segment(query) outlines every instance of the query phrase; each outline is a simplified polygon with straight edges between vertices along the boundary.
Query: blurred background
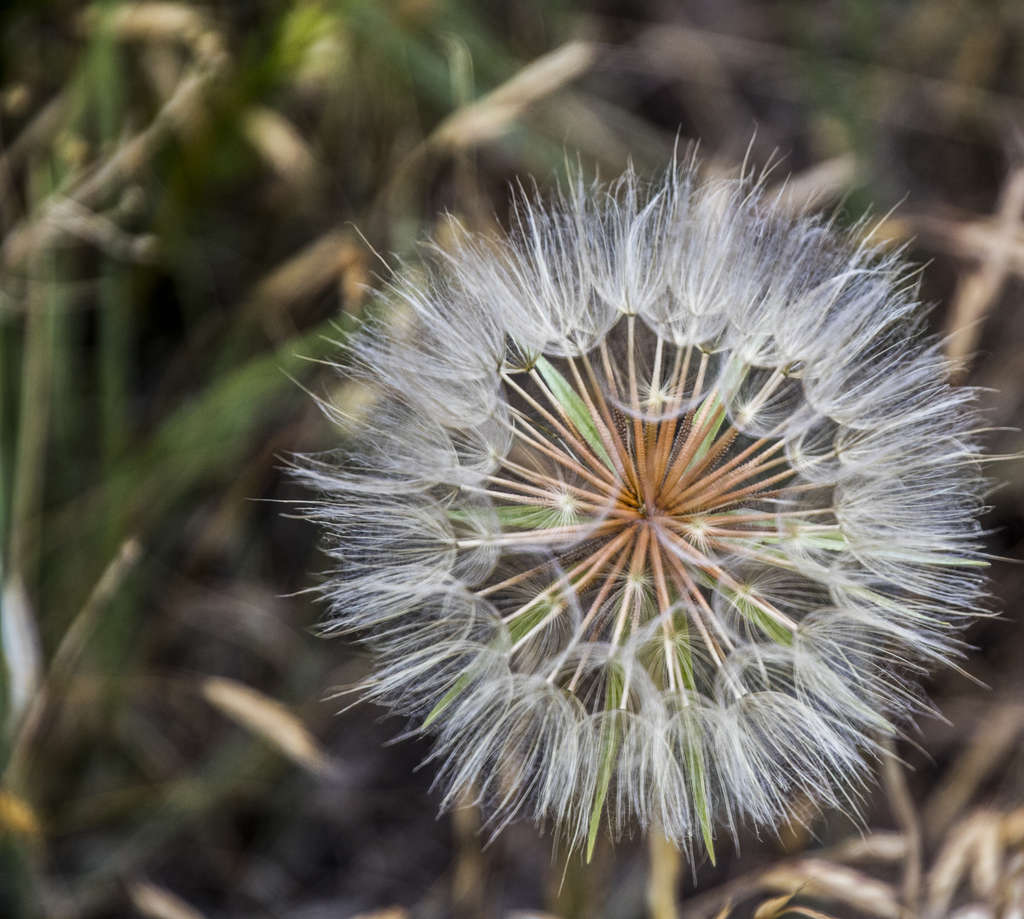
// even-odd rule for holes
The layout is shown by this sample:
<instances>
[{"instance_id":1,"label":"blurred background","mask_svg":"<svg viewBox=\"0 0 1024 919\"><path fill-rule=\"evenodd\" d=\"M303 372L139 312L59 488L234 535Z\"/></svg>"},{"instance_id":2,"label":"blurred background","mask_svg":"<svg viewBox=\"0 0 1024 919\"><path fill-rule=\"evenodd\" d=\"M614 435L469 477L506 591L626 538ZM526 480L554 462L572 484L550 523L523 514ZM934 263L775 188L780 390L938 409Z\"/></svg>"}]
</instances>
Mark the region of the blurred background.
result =
<instances>
[{"instance_id":1,"label":"blurred background","mask_svg":"<svg viewBox=\"0 0 1024 919\"><path fill-rule=\"evenodd\" d=\"M0 10L0 511L3 659L0 812L0 916L308 919L465 917L878 916L1020 917L1024 908L1024 568L1024 465L1014 458L994 465L989 545L994 555L991 609L1006 614L975 626L965 671L936 673L927 687L944 717L927 718L865 795L863 823L813 813L762 838L719 839L718 862L689 865L640 839L601 846L588 870L561 855L532 825L516 826L486 846L472 807L438 817L424 742L395 739L405 724L336 694L367 674L368 662L356 646L315 636L319 609L304 593L324 566L313 529L276 502L303 498L282 468L290 452L332 448L339 440L303 388L357 410L362 395L324 365L359 321L367 286L397 258L410 259L447 210L480 229L508 219L509 180L526 175L549 187L577 155L586 172L614 176L631 160L642 174L658 174L679 142L699 139L707 171L778 162L768 182L788 180L788 206L838 208L844 222L873 210L880 234L924 264L923 295L964 381L983 387L993 455L1019 452L1024 411L1024 6L1017 0L607 0L292 0L122 3L10 0Z\"/></svg>"}]
</instances>

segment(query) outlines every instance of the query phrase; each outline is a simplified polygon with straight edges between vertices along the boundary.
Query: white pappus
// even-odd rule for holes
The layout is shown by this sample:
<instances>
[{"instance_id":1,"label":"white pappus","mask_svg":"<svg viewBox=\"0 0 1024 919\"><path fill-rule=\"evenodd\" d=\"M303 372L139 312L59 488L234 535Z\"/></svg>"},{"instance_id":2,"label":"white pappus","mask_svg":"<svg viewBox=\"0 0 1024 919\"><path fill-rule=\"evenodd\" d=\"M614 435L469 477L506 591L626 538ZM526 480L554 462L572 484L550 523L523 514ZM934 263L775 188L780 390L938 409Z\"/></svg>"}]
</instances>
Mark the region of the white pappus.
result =
<instances>
[{"instance_id":1,"label":"white pappus","mask_svg":"<svg viewBox=\"0 0 1024 919\"><path fill-rule=\"evenodd\" d=\"M799 794L824 806L856 811L871 758L924 705L914 686L921 673L960 654L959 630L979 611L984 587L979 525L984 489L973 391L950 386L938 346L924 338L914 274L899 257L871 243L864 223L845 230L822 218L790 215L763 183L744 177L701 180L692 160L649 185L630 173L608 185L575 179L550 203L519 193L509 231L477 236L453 222L446 244L428 244L420 267L399 271L378 295L386 308L354 337L339 368L376 388L378 403L341 452L298 460L295 470L319 495L306 512L322 526L333 568L320 589L330 608L328 631L355 634L376 660L364 694L412 718L413 728L434 734L437 774L448 804L467 792L484 807L494 831L521 815L549 823L589 854L602 825L617 834L654 823L685 850L700 842L711 853L719 829L784 820Z\"/></svg>"}]
</instances>

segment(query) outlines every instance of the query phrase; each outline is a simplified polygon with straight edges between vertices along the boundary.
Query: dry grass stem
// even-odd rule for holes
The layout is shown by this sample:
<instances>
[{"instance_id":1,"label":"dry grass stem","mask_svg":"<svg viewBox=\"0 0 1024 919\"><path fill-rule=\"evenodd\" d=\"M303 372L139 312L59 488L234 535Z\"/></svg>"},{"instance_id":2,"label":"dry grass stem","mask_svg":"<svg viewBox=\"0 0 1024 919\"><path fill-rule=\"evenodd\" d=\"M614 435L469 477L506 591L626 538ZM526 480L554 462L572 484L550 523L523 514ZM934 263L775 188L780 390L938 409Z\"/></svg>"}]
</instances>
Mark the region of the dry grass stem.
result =
<instances>
[{"instance_id":1,"label":"dry grass stem","mask_svg":"<svg viewBox=\"0 0 1024 919\"><path fill-rule=\"evenodd\" d=\"M140 915L148 919L204 919L203 914L167 889L145 880L136 880L128 883L128 893L133 905Z\"/></svg>"},{"instance_id":2,"label":"dry grass stem","mask_svg":"<svg viewBox=\"0 0 1024 919\"><path fill-rule=\"evenodd\" d=\"M1020 222L1024 216L1024 167L1016 167L1007 177L1001 190L994 227L995 234L978 264L962 276L953 299L947 324L947 336L946 352L951 361L962 367L969 361L980 336L982 323L987 312L993 307L1004 287L1011 270L1011 258L1015 248L1019 248L1024 225Z\"/></svg>"},{"instance_id":3,"label":"dry grass stem","mask_svg":"<svg viewBox=\"0 0 1024 919\"><path fill-rule=\"evenodd\" d=\"M897 757L894 744L889 740L886 745L888 754L882 765L884 782L892 811L902 830L904 847L902 895L904 904L911 915L917 915L921 896L923 841L921 823L916 806L911 796L903 766Z\"/></svg>"},{"instance_id":4,"label":"dry grass stem","mask_svg":"<svg viewBox=\"0 0 1024 919\"><path fill-rule=\"evenodd\" d=\"M654 828L648 835L648 847L649 869L646 895L648 911L650 919L676 919L679 915L677 903L680 878L682 867L682 859L678 847L665 838L664 834Z\"/></svg>"},{"instance_id":5,"label":"dry grass stem","mask_svg":"<svg viewBox=\"0 0 1024 919\"><path fill-rule=\"evenodd\" d=\"M226 678L210 677L201 682L201 692L208 702L240 725L268 742L293 761L318 776L329 777L339 775L340 768L319 745L308 729L297 716L281 703L252 688Z\"/></svg>"}]
</instances>

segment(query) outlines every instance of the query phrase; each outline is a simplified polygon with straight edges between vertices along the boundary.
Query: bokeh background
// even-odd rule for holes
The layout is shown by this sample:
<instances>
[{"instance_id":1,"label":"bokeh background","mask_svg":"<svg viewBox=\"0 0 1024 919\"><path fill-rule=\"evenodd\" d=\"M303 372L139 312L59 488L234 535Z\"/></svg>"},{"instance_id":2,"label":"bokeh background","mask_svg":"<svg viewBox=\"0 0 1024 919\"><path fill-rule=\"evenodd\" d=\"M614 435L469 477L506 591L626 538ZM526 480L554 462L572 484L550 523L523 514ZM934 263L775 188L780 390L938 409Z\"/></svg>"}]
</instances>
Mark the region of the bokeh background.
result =
<instances>
[{"instance_id":1,"label":"bokeh background","mask_svg":"<svg viewBox=\"0 0 1024 919\"><path fill-rule=\"evenodd\" d=\"M1019 917L1024 906L1024 568L1024 468L1019 458L1024 399L1024 6L1017 0L606 0L334 0L95 3L8 0L0 11L0 504L3 660L0 813L0 916L304 919L474 917L784 916L971 917ZM787 180L790 207L825 206L850 222L871 208L880 234L924 264L923 295L962 380L983 387L993 455L990 530L993 617L975 626L964 671L937 673L927 687L944 717L926 718L864 796L862 823L793 805L803 819L760 838L720 839L718 864L687 864L640 839L600 847L590 868L565 859L532 825L515 826L487 846L472 806L439 818L423 741L395 739L406 725L337 694L365 677L369 664L357 646L316 636L319 609L306 593L324 566L313 529L280 504L304 498L284 470L290 453L331 448L340 440L305 389L358 412L367 396L326 365L361 318L368 286L452 214L481 229L507 219L510 179L529 175L548 188L573 160L589 174L659 173L679 145L697 138L709 173L775 162L768 184Z\"/></svg>"}]
</instances>

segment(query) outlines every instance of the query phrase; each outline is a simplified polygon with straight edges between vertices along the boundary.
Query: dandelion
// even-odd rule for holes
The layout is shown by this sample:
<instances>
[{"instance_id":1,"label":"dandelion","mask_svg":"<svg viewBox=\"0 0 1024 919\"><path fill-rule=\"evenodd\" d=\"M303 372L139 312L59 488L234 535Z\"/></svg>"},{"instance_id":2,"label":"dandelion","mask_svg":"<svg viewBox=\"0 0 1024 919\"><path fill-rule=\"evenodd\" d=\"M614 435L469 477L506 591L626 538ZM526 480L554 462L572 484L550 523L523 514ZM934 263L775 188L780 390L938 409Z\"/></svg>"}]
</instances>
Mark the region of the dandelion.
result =
<instances>
[{"instance_id":1,"label":"dandelion","mask_svg":"<svg viewBox=\"0 0 1024 919\"><path fill-rule=\"evenodd\" d=\"M573 180L550 205L520 192L509 232L477 236L453 222L448 243L427 246L423 267L397 272L380 296L392 309L356 336L343 372L376 388L378 403L347 454L305 458L298 470L322 495L308 511L323 526L334 566L322 589L330 607L329 630L359 635L377 662L364 691L435 737L434 759L446 806L468 793L482 805L495 832L520 815L550 823L589 854L603 824L616 835L653 824L686 850L746 823L776 826L798 796L855 813L872 758L924 705L914 685L920 673L959 654L958 630L976 613L982 590L978 523L982 491L972 391L950 387L937 345L924 339L914 277L898 255L870 244L864 223L845 231L820 218L789 215L762 183L746 177L701 181L691 160L651 186L628 174L610 186Z\"/></svg>"}]
</instances>

